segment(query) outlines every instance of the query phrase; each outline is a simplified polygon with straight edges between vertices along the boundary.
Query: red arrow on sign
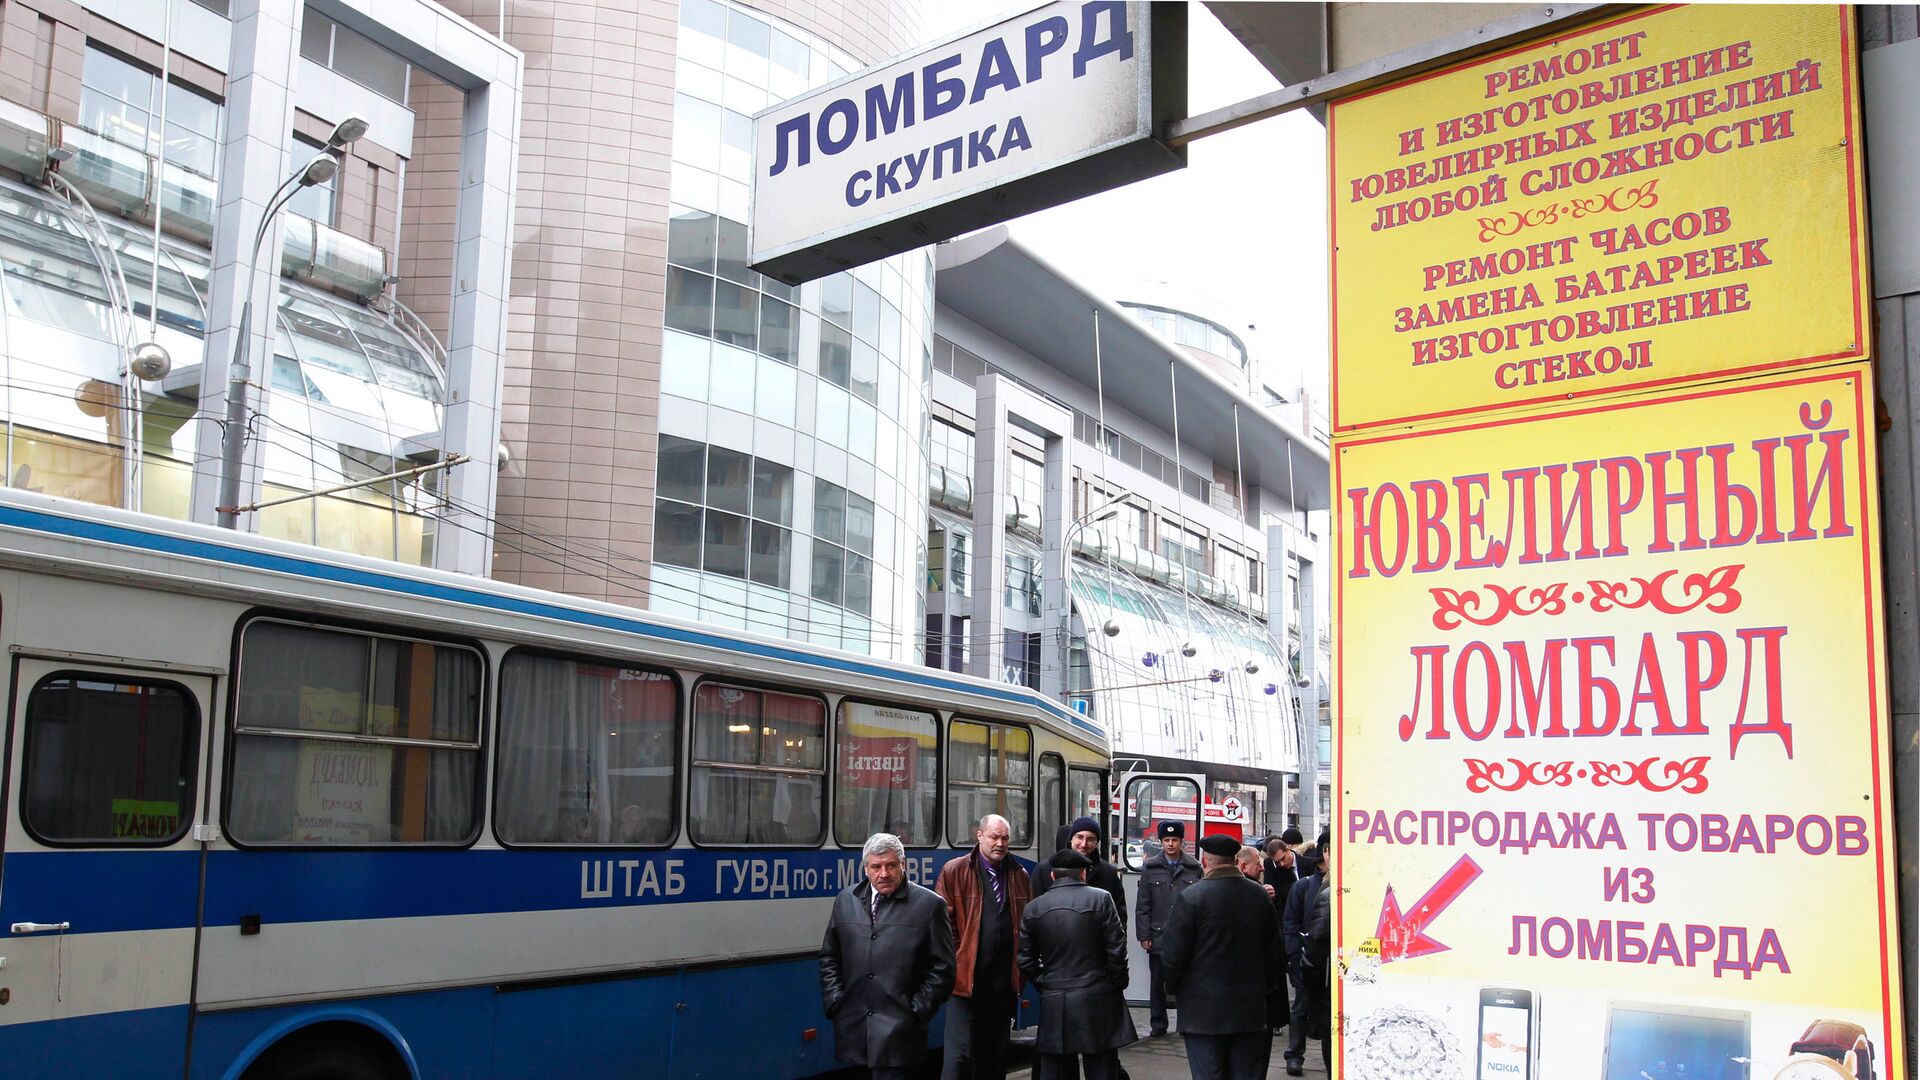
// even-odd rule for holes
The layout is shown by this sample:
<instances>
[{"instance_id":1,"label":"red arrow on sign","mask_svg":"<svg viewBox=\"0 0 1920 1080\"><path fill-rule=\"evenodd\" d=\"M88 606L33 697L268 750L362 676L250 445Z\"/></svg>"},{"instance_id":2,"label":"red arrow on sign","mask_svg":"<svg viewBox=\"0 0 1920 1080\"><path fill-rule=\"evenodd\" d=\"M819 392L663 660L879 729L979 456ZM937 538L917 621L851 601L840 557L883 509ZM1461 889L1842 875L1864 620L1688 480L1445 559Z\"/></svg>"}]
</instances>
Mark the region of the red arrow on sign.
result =
<instances>
[{"instance_id":1,"label":"red arrow on sign","mask_svg":"<svg viewBox=\"0 0 1920 1080\"><path fill-rule=\"evenodd\" d=\"M1380 959L1382 963L1447 951L1450 947L1431 938L1425 932L1426 927L1460 896L1483 871L1470 856L1463 855L1407 912L1403 913L1391 884L1387 888L1376 934L1380 944Z\"/></svg>"}]
</instances>

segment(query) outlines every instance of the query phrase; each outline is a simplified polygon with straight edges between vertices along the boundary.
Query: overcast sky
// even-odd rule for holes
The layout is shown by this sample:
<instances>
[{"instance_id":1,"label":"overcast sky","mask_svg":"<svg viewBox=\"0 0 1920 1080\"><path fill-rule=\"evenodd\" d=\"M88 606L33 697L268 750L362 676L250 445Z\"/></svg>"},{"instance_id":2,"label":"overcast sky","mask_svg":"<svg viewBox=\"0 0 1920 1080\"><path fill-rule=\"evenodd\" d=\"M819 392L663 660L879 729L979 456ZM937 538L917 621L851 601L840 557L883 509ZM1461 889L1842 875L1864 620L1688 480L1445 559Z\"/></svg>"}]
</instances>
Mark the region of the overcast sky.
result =
<instances>
[{"instance_id":1,"label":"overcast sky","mask_svg":"<svg viewBox=\"0 0 1920 1080\"><path fill-rule=\"evenodd\" d=\"M1327 375L1327 297L1324 127L1303 110L1198 141L1190 146L1188 168L1023 218L1011 225L1015 235L1061 270L1109 297L1142 295L1141 282L1167 282L1178 293L1198 293L1215 301L1231 318L1221 320L1248 339L1269 383L1287 390L1304 383L1324 409ZM1249 98L1278 87L1278 83L1203 6L1190 4L1189 110L1196 113ZM930 4L929 40L991 19L981 4Z\"/></svg>"}]
</instances>

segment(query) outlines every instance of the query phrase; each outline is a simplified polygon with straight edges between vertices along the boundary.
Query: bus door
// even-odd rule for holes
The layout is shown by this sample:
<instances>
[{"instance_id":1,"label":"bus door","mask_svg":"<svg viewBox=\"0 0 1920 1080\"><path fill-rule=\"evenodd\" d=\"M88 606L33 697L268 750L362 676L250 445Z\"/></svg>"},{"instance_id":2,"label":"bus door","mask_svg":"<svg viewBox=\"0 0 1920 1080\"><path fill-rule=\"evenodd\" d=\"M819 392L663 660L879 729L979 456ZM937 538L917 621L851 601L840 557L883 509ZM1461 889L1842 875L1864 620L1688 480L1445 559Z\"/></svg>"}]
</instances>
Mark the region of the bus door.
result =
<instances>
[{"instance_id":1,"label":"bus door","mask_svg":"<svg viewBox=\"0 0 1920 1080\"><path fill-rule=\"evenodd\" d=\"M8 749L0 833L0 1048L0 1073L14 1078L47 1075L139 1075L177 1071L186 1051L201 857L191 833L206 751L206 719L214 690L214 673L125 666L96 657L11 657L13 691L4 744Z\"/></svg>"},{"instance_id":2,"label":"bus door","mask_svg":"<svg viewBox=\"0 0 1920 1080\"><path fill-rule=\"evenodd\" d=\"M1161 822L1178 822L1184 827L1186 852L1197 858L1195 846L1201 835L1203 797L1205 778L1200 774L1152 773L1129 773L1122 777L1118 810L1121 826L1117 837L1121 842L1121 866L1137 874L1144 860L1162 851L1157 834Z\"/></svg>"},{"instance_id":3,"label":"bus door","mask_svg":"<svg viewBox=\"0 0 1920 1080\"><path fill-rule=\"evenodd\" d=\"M1163 851L1157 835L1162 822L1179 822L1184 828L1186 853L1197 860L1196 847L1201 831L1205 776L1198 774L1129 772L1120 776L1115 808L1120 827L1116 830L1120 846L1119 864L1125 871L1123 882L1129 905L1129 920L1137 910L1138 874L1145 860ZM1132 1004L1146 1004L1150 983L1146 952L1141 947L1129 922L1129 956L1130 974L1128 998Z\"/></svg>"}]
</instances>

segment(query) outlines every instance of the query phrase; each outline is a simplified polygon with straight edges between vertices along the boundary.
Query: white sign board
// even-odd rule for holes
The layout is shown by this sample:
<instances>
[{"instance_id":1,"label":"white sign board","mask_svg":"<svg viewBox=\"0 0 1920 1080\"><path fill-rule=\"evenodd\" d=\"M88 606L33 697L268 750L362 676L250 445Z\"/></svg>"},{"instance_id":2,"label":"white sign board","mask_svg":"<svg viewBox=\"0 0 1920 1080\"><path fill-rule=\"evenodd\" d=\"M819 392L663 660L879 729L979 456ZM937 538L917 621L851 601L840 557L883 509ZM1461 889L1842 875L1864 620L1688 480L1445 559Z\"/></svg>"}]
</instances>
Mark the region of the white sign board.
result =
<instances>
[{"instance_id":1,"label":"white sign board","mask_svg":"<svg viewBox=\"0 0 1920 1080\"><path fill-rule=\"evenodd\" d=\"M751 265L792 285L1183 166L1186 155L1157 141L1160 130L1185 113L1185 5L1174 3L1056 2L873 68L762 112L755 119Z\"/></svg>"}]
</instances>

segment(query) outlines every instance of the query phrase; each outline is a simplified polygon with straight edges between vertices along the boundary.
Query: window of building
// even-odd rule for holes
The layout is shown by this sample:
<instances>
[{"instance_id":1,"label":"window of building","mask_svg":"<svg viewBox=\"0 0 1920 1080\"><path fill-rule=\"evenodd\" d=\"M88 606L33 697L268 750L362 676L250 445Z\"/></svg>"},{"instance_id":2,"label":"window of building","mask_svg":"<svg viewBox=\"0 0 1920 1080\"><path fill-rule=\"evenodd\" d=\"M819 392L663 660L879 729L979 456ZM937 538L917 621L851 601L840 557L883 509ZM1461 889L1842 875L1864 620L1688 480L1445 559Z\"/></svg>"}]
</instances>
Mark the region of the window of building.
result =
<instances>
[{"instance_id":1,"label":"window of building","mask_svg":"<svg viewBox=\"0 0 1920 1080\"><path fill-rule=\"evenodd\" d=\"M894 833L909 847L929 847L938 843L938 718L934 713L845 701L839 707L836 726L835 841L842 846L857 847L876 831Z\"/></svg>"},{"instance_id":2,"label":"window of building","mask_svg":"<svg viewBox=\"0 0 1920 1080\"><path fill-rule=\"evenodd\" d=\"M975 449L975 435L945 418L935 417L929 429L929 464L945 469L949 475L970 481L973 474Z\"/></svg>"},{"instance_id":3,"label":"window of building","mask_svg":"<svg viewBox=\"0 0 1920 1080\"><path fill-rule=\"evenodd\" d=\"M1042 526L1042 501L1045 488L1045 467L1042 462L1015 451L1008 456L1008 493L1011 498L1010 524L1038 536Z\"/></svg>"},{"instance_id":4,"label":"window of building","mask_svg":"<svg viewBox=\"0 0 1920 1080\"><path fill-rule=\"evenodd\" d=\"M176 683L126 679L117 675L63 672L41 679L28 696L25 719L23 822L30 835L48 844L165 845L183 835L192 818L199 712L190 692Z\"/></svg>"},{"instance_id":5,"label":"window of building","mask_svg":"<svg viewBox=\"0 0 1920 1080\"><path fill-rule=\"evenodd\" d=\"M794 473L791 467L737 451L664 434L659 440L654 558L660 562L748 580L782 589L791 588L792 528Z\"/></svg>"},{"instance_id":6,"label":"window of building","mask_svg":"<svg viewBox=\"0 0 1920 1080\"><path fill-rule=\"evenodd\" d=\"M1033 841L1032 806L1033 761L1031 732L1024 728L994 723L954 720L949 729L948 752L948 840L957 849L973 845L978 822L988 814L999 814L1009 820L1014 848L1026 847Z\"/></svg>"},{"instance_id":7,"label":"window of building","mask_svg":"<svg viewBox=\"0 0 1920 1080\"><path fill-rule=\"evenodd\" d=\"M1224 544L1215 544L1214 576L1236 588L1251 589L1254 575L1254 563L1248 556Z\"/></svg>"},{"instance_id":8,"label":"window of building","mask_svg":"<svg viewBox=\"0 0 1920 1080\"><path fill-rule=\"evenodd\" d=\"M841 606L865 616L871 613L873 572L872 561L876 512L872 501L828 481L816 478L815 489L811 594L814 599Z\"/></svg>"},{"instance_id":9,"label":"window of building","mask_svg":"<svg viewBox=\"0 0 1920 1080\"><path fill-rule=\"evenodd\" d=\"M495 832L505 844L614 845L635 846L662 845L672 841L680 691L666 672L521 651L510 656L501 669Z\"/></svg>"},{"instance_id":10,"label":"window of building","mask_svg":"<svg viewBox=\"0 0 1920 1080\"><path fill-rule=\"evenodd\" d=\"M261 619L248 624L242 635L226 832L242 843L359 845L402 843L458 844L470 838L475 827L481 758L479 741L482 676L481 656L471 648Z\"/></svg>"},{"instance_id":11,"label":"window of building","mask_svg":"<svg viewBox=\"0 0 1920 1080\"><path fill-rule=\"evenodd\" d=\"M108 50L89 45L83 62L79 125L113 141L153 156L159 153L160 74ZM208 179L216 177L223 105L174 80L166 87L166 160Z\"/></svg>"},{"instance_id":12,"label":"window of building","mask_svg":"<svg viewBox=\"0 0 1920 1080\"><path fill-rule=\"evenodd\" d=\"M820 698L707 682L694 691L689 835L695 843L710 845L745 844L816 845L822 840L825 773L825 707Z\"/></svg>"},{"instance_id":13,"label":"window of building","mask_svg":"<svg viewBox=\"0 0 1920 1080\"><path fill-rule=\"evenodd\" d=\"M1040 574L1036 559L1032 556L1010 553L1006 557L1006 577L1004 603L1008 609L1038 617L1041 607Z\"/></svg>"},{"instance_id":14,"label":"window of building","mask_svg":"<svg viewBox=\"0 0 1920 1080\"><path fill-rule=\"evenodd\" d=\"M1206 540L1203 534L1162 519L1160 553L1175 563L1197 572L1204 573L1206 568Z\"/></svg>"},{"instance_id":15,"label":"window of building","mask_svg":"<svg viewBox=\"0 0 1920 1080\"><path fill-rule=\"evenodd\" d=\"M929 529L927 553L927 592L938 593L946 591L946 544L947 530L937 524L930 524Z\"/></svg>"},{"instance_id":16,"label":"window of building","mask_svg":"<svg viewBox=\"0 0 1920 1080\"><path fill-rule=\"evenodd\" d=\"M302 14L301 55L399 104L406 105L410 78L410 64L404 58L356 31L335 22L308 6Z\"/></svg>"}]
</instances>

